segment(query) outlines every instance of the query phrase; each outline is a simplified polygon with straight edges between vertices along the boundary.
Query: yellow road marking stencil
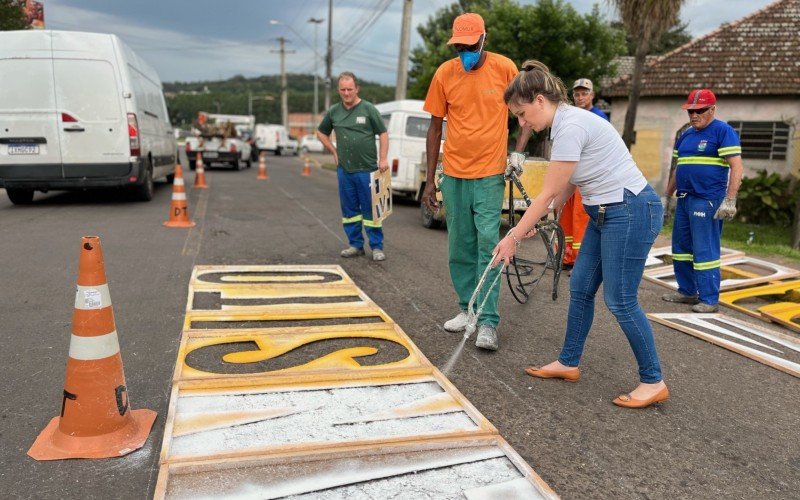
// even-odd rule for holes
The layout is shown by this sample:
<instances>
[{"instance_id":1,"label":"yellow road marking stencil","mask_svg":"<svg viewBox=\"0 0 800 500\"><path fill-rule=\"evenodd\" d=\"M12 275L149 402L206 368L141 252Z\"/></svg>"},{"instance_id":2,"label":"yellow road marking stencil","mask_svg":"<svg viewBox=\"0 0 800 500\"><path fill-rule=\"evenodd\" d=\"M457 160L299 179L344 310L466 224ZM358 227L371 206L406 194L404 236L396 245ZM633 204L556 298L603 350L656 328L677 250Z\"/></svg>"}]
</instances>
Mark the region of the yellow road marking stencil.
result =
<instances>
[{"instance_id":1,"label":"yellow road marking stencil","mask_svg":"<svg viewBox=\"0 0 800 500\"><path fill-rule=\"evenodd\" d=\"M749 315L768 321L773 321L796 331L800 331L800 280L792 281L761 286L740 290L721 293L719 300L721 304Z\"/></svg>"},{"instance_id":2,"label":"yellow road marking stencil","mask_svg":"<svg viewBox=\"0 0 800 500\"><path fill-rule=\"evenodd\" d=\"M463 498L554 499L556 495L511 448L501 437L485 437L436 442L428 445L406 444L387 446L367 452L359 447L300 456L251 458L219 463L200 462L163 465L154 498L248 498L273 499L299 495L335 498ZM235 474L230 472L235 465Z\"/></svg>"},{"instance_id":3,"label":"yellow road marking stencil","mask_svg":"<svg viewBox=\"0 0 800 500\"><path fill-rule=\"evenodd\" d=\"M237 331L193 331L184 337L180 350L176 379L211 378L226 376L269 374L298 374L334 370L346 371L409 368L431 365L426 358L396 325L384 323L345 325L306 328L294 327Z\"/></svg>"},{"instance_id":4,"label":"yellow road marking stencil","mask_svg":"<svg viewBox=\"0 0 800 500\"><path fill-rule=\"evenodd\" d=\"M672 265L672 250L671 246L665 246L663 247L652 248L647 257L645 264L646 268L652 268ZM724 247L721 247L720 252L720 258L724 261L730 258L744 256L745 252Z\"/></svg>"},{"instance_id":5,"label":"yellow road marking stencil","mask_svg":"<svg viewBox=\"0 0 800 500\"><path fill-rule=\"evenodd\" d=\"M315 496L333 491L344 497L464 497L471 499L502 497L527 498L558 498L497 432L496 428L432 365L397 324L355 284L339 266L197 266L192 275L163 441L156 498L236 497L273 498L293 494Z\"/></svg>"},{"instance_id":6,"label":"yellow road marking stencil","mask_svg":"<svg viewBox=\"0 0 800 500\"><path fill-rule=\"evenodd\" d=\"M800 275L800 271L763 260L745 256L729 257L722 261L720 290L725 291L742 288L773 281L796 277ZM644 279L674 290L678 289L673 266L645 270Z\"/></svg>"}]
</instances>

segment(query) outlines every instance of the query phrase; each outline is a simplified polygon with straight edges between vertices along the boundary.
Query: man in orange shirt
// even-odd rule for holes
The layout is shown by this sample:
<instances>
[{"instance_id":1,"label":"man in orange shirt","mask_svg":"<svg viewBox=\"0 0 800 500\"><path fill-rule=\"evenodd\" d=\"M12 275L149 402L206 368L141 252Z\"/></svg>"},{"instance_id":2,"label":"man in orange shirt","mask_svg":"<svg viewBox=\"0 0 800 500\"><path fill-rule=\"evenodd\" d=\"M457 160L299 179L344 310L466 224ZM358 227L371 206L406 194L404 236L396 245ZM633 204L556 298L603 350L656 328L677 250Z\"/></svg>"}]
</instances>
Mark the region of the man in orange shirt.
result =
<instances>
[{"instance_id":1,"label":"man in orange shirt","mask_svg":"<svg viewBox=\"0 0 800 500\"><path fill-rule=\"evenodd\" d=\"M444 118L448 119L447 138L444 144L443 165L444 176L440 187L446 207L448 234L450 275L459 300L460 314L443 324L446 331L459 332L466 328L468 303L484 270L492 259L492 250L498 242L504 192L504 178L508 139L508 111L502 94L518 72L516 65L508 58L484 50L486 32L482 16L472 13L457 16L453 25L453 35L447 43L456 49L458 56L442 64L437 70L429 87L424 107L432 116L427 135L427 179L422 201L433 211L438 210L434 181ZM499 287L493 287L478 321L477 347L489 350L498 349L497 331ZM523 129L517 141L516 151L521 151L530 137L531 129ZM524 160L522 153L511 153L513 163L520 165ZM488 276L486 282L491 284L498 271L496 267ZM482 304L485 294L484 290L477 296L477 304Z\"/></svg>"}]
</instances>

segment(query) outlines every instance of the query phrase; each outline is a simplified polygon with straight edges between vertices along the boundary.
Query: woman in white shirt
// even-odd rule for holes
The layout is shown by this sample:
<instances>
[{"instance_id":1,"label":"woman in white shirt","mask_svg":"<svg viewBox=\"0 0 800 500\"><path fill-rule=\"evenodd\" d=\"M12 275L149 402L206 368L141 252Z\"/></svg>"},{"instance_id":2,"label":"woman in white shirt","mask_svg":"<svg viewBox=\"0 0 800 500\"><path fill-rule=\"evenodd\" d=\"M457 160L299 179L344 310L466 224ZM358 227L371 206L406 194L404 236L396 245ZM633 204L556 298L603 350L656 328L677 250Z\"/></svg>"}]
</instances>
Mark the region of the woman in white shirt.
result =
<instances>
[{"instance_id":1,"label":"woman in white shirt","mask_svg":"<svg viewBox=\"0 0 800 500\"><path fill-rule=\"evenodd\" d=\"M524 62L522 70L507 88L504 95L505 102L523 126L529 126L538 132L551 127L552 152L542 191L516 226L497 244L495 264L513 257L522 238L531 236L535 223L548 212L550 206L561 207L578 186L583 197L584 207L591 218L570 281L570 303L564 344L558 360L540 368L532 367L525 370L531 376L542 378L557 378L576 383L581 376L578 366L594 315L594 298L600 284L604 283L604 299L626 336L638 362L640 383L632 392L618 396L613 402L618 406L640 408L668 399L669 392L663 380L651 326L638 303L637 293L647 255L663 223L663 209L659 198L637 167L619 135L610 123L587 111L568 104L566 88L540 61Z\"/></svg>"}]
</instances>

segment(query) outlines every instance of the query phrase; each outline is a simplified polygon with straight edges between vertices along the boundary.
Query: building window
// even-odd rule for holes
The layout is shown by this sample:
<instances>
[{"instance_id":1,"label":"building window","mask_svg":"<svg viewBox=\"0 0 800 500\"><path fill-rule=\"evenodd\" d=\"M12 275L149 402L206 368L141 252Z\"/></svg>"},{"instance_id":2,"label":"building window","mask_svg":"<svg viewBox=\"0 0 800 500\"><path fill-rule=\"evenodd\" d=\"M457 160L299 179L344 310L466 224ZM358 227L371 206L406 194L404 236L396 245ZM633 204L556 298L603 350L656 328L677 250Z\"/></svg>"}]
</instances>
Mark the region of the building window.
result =
<instances>
[{"instance_id":1,"label":"building window","mask_svg":"<svg viewBox=\"0 0 800 500\"><path fill-rule=\"evenodd\" d=\"M790 126L787 122L732 121L728 123L738 132L741 142L743 159L786 160L790 131Z\"/></svg>"}]
</instances>

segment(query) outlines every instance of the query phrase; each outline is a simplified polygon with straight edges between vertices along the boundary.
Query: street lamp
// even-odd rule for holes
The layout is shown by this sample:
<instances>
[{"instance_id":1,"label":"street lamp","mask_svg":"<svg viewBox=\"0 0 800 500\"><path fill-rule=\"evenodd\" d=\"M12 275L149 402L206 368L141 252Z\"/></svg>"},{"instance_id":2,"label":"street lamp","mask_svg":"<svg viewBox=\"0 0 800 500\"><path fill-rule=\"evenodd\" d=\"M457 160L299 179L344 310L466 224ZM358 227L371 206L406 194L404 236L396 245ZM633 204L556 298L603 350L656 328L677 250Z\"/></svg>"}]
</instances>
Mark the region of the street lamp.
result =
<instances>
[{"instance_id":1,"label":"street lamp","mask_svg":"<svg viewBox=\"0 0 800 500\"><path fill-rule=\"evenodd\" d=\"M316 122L318 114L318 64L317 41L317 28L320 23L324 22L323 18L318 19L310 17L307 22L314 24L314 74L314 90L313 113L312 121Z\"/></svg>"}]
</instances>

